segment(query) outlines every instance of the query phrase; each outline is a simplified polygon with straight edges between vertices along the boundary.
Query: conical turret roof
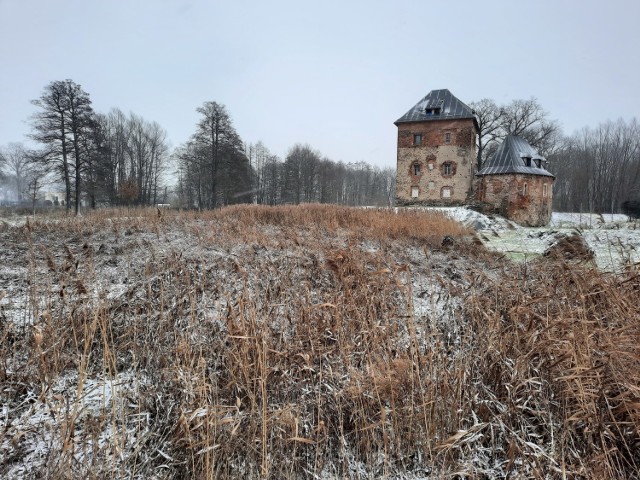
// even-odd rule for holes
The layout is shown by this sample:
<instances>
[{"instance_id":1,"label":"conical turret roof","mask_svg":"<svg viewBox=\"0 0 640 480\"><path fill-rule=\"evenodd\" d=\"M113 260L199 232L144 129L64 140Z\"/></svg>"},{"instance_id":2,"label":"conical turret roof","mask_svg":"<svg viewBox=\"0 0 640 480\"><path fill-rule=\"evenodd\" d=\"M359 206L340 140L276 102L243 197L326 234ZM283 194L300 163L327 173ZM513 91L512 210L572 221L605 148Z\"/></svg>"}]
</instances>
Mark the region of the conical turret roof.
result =
<instances>
[{"instance_id":1,"label":"conical turret roof","mask_svg":"<svg viewBox=\"0 0 640 480\"><path fill-rule=\"evenodd\" d=\"M527 141L520 137L509 134L498 148L494 155L487 160L476 175L484 175L516 173L555 177L550 173L543 166L546 162L545 158L538 153Z\"/></svg>"}]
</instances>

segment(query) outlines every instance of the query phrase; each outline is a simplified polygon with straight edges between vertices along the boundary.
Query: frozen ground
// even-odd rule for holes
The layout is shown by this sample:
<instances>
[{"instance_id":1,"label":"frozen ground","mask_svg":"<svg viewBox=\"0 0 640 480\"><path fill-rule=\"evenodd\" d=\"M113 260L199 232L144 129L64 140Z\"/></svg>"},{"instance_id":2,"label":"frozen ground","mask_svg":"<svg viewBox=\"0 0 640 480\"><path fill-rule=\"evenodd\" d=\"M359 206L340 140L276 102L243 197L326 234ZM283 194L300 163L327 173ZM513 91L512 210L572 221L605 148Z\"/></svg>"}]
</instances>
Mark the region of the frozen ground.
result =
<instances>
[{"instance_id":1,"label":"frozen ground","mask_svg":"<svg viewBox=\"0 0 640 480\"><path fill-rule=\"evenodd\" d=\"M515 260L527 261L540 255L560 238L575 233L582 235L588 245L594 252L596 265L603 271L618 271L626 266L640 263L640 222L629 221L627 215L617 214L589 214L554 212L550 224L545 227L524 227L498 216L490 217L463 207L437 209L475 230L482 241L490 250L503 252L509 257Z\"/></svg>"}]
</instances>

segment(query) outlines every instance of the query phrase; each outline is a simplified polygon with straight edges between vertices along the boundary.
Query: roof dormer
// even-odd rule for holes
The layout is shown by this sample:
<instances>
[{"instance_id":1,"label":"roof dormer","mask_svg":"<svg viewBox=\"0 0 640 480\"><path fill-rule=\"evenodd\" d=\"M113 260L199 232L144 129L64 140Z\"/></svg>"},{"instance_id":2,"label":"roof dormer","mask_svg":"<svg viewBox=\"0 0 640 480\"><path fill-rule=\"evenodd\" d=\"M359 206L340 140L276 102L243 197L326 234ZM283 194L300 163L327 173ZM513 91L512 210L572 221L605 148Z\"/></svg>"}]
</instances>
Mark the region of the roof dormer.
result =
<instances>
[{"instance_id":1,"label":"roof dormer","mask_svg":"<svg viewBox=\"0 0 640 480\"><path fill-rule=\"evenodd\" d=\"M440 115L443 107L444 101L443 99L435 99L428 102L425 107L425 114L428 116Z\"/></svg>"}]
</instances>

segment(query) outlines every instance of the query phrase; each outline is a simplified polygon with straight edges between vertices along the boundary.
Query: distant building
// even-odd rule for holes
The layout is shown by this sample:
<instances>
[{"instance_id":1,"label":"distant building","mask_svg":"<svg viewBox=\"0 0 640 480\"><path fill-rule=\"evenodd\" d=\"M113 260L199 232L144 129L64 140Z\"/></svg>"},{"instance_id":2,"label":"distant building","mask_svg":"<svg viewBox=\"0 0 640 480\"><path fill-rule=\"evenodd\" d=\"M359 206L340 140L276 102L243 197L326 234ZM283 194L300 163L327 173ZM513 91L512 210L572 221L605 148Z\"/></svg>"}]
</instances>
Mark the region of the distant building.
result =
<instances>
[{"instance_id":1,"label":"distant building","mask_svg":"<svg viewBox=\"0 0 640 480\"><path fill-rule=\"evenodd\" d=\"M58 206L58 205L65 206L65 192L43 192L40 199L46 203L50 202L51 205Z\"/></svg>"},{"instance_id":2,"label":"distant building","mask_svg":"<svg viewBox=\"0 0 640 480\"><path fill-rule=\"evenodd\" d=\"M395 123L398 128L396 188L396 204L400 206L416 205L435 206L447 206L473 204L486 213L497 213L522 225L533 226L547 225L551 217L552 191L554 176L545 169L546 160L535 151L524 139L509 135L491 158L486 161L481 170L475 173L476 157L476 136L479 130L477 120L472 109L457 98L447 88L430 92Z\"/></svg>"},{"instance_id":3,"label":"distant building","mask_svg":"<svg viewBox=\"0 0 640 480\"><path fill-rule=\"evenodd\" d=\"M472 110L446 89L431 91L404 115L394 123L398 128L396 205L460 205L469 201L472 195L473 172L476 156L476 135L478 131L477 122Z\"/></svg>"},{"instance_id":4,"label":"distant building","mask_svg":"<svg viewBox=\"0 0 640 480\"><path fill-rule=\"evenodd\" d=\"M483 207L483 211L494 212L525 226L542 226L549 223L552 211L552 195L554 176L545 169L546 160L522 138L515 136L509 135L498 148L494 155L486 161L476 175L476 197Z\"/></svg>"}]
</instances>

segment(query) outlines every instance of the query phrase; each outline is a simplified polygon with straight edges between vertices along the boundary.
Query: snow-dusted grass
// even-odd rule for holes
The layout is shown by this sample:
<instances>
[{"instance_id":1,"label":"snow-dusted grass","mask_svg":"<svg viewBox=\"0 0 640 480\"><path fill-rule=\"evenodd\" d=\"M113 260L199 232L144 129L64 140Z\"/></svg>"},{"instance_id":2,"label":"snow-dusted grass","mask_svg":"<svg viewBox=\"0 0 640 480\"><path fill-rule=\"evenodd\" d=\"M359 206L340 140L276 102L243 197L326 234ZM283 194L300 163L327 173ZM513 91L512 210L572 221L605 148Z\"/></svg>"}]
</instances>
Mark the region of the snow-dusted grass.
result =
<instances>
[{"instance_id":1,"label":"snow-dusted grass","mask_svg":"<svg viewBox=\"0 0 640 480\"><path fill-rule=\"evenodd\" d=\"M79 218L40 220L0 232L4 295L0 308L0 477L5 478L406 478L581 478L635 478L639 460L635 445L640 422L636 336L640 327L637 273L619 277L552 260L516 264L486 250L470 231L440 213L352 209L314 205L297 207L236 207L214 212L102 211Z\"/></svg>"}]
</instances>

